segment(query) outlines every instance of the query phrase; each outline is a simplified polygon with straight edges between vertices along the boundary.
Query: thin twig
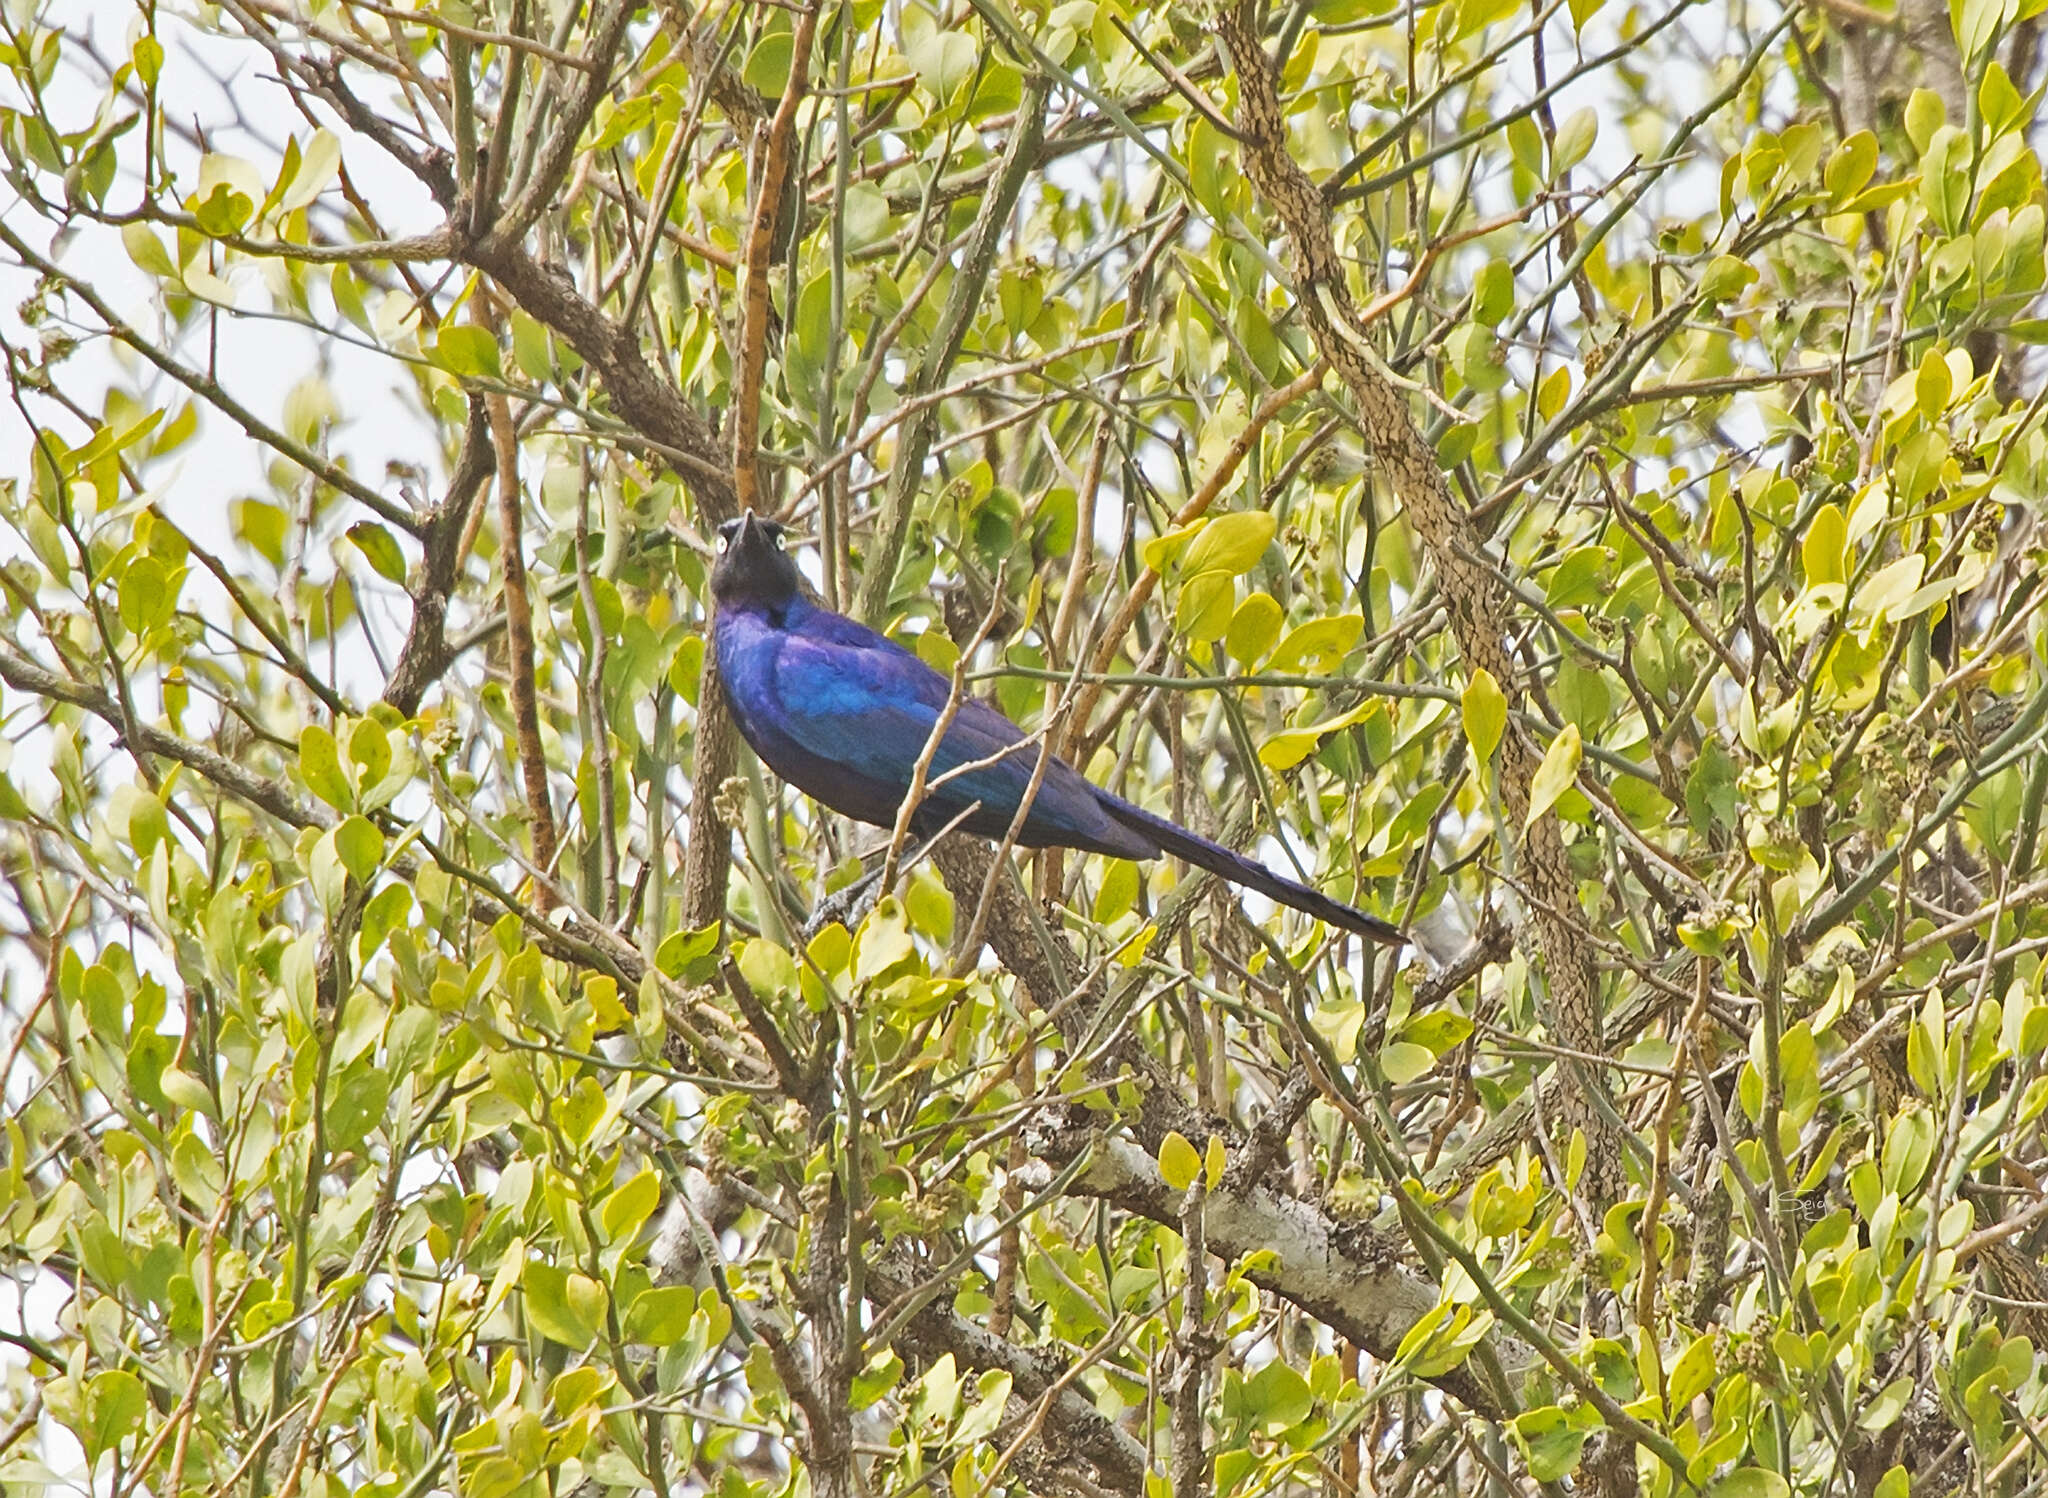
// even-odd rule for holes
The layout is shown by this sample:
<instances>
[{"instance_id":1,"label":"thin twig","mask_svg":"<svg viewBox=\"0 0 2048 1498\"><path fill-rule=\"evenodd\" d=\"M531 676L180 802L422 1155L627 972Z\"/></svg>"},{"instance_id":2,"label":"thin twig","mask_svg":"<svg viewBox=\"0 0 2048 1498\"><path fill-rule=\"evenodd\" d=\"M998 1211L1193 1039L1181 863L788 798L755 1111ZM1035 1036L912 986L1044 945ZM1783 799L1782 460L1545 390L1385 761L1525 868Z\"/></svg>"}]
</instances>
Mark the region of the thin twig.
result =
<instances>
[{"instance_id":1,"label":"thin twig","mask_svg":"<svg viewBox=\"0 0 2048 1498\"><path fill-rule=\"evenodd\" d=\"M744 256L740 353L734 396L733 477L737 501L742 510L761 508L757 465L760 425L761 388L767 357L766 343L770 308L770 263L790 154L790 142L797 108L804 95L818 9L814 5L799 13L793 37L790 76L770 128Z\"/></svg>"}]
</instances>

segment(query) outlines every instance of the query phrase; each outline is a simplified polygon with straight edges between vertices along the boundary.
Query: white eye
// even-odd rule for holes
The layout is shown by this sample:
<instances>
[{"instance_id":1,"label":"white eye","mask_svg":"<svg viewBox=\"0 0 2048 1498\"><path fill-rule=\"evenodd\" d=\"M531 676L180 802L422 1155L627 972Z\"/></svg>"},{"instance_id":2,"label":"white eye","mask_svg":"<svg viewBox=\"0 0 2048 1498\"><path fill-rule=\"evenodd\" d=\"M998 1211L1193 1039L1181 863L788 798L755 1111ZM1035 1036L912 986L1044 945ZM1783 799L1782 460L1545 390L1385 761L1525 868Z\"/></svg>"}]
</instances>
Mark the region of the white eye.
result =
<instances>
[{"instance_id":1,"label":"white eye","mask_svg":"<svg viewBox=\"0 0 2048 1498\"><path fill-rule=\"evenodd\" d=\"M785 539L783 533L779 530L771 532L774 547L779 553L785 549Z\"/></svg>"},{"instance_id":2,"label":"white eye","mask_svg":"<svg viewBox=\"0 0 2048 1498\"><path fill-rule=\"evenodd\" d=\"M717 553L722 556L729 550L730 544L730 538L720 534L717 541Z\"/></svg>"}]
</instances>

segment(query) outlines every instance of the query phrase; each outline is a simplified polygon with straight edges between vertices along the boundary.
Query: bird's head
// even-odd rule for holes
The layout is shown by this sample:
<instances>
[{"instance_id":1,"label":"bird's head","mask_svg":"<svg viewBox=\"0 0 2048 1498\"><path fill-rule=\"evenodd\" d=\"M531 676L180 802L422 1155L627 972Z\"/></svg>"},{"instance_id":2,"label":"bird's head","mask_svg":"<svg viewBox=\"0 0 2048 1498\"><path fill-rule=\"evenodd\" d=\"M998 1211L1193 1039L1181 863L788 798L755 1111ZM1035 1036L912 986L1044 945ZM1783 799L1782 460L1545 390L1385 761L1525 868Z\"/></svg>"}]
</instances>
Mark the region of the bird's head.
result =
<instances>
[{"instance_id":1,"label":"bird's head","mask_svg":"<svg viewBox=\"0 0 2048 1498\"><path fill-rule=\"evenodd\" d=\"M712 573L712 594L722 605L757 604L773 608L787 604L799 594L801 586L798 569L784 548L786 528L777 522L759 517L750 509L740 518L724 522L719 528L719 554Z\"/></svg>"}]
</instances>

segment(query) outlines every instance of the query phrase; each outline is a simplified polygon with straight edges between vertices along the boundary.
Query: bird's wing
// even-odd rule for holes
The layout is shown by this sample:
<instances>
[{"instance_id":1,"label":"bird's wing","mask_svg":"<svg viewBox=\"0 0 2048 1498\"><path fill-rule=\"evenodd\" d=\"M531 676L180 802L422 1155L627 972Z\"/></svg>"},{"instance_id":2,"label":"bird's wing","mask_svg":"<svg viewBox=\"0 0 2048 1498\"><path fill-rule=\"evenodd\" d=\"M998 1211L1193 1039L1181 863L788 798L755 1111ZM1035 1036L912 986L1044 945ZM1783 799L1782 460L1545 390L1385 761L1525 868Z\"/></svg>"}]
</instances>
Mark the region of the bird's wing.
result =
<instances>
[{"instance_id":1,"label":"bird's wing","mask_svg":"<svg viewBox=\"0 0 2048 1498\"><path fill-rule=\"evenodd\" d=\"M873 782L908 790L914 766L948 700L951 683L908 651L854 621L819 610L789 630L777 653L773 692L778 727L808 753ZM932 788L929 803L949 815L976 802L1005 821L1021 802L1036 768L1039 750L1007 716L975 698L963 697L928 770L928 783L966 765L979 765ZM1132 856L1150 856L1149 841L1121 829L1098 805L1095 788L1062 760L1054 759L1033 803L1029 843L1066 842Z\"/></svg>"},{"instance_id":2,"label":"bird's wing","mask_svg":"<svg viewBox=\"0 0 2048 1498\"><path fill-rule=\"evenodd\" d=\"M785 635L776 656L773 687L778 725L806 751L877 782L908 788L913 768L948 697L949 683L907 651L852 621L819 612ZM999 753L1022 742L1022 732L999 714L970 699L964 700L931 767L933 777L958 764Z\"/></svg>"}]
</instances>

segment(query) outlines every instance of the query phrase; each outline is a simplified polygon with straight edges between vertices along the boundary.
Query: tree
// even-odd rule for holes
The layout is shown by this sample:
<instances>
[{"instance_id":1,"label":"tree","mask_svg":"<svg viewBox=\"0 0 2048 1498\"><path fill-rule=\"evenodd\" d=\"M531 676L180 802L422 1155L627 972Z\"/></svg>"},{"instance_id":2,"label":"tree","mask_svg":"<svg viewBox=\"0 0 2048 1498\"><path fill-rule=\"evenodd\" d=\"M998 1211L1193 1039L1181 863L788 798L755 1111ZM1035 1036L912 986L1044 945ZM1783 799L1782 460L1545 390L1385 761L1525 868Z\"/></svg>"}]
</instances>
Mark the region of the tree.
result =
<instances>
[{"instance_id":1,"label":"tree","mask_svg":"<svg viewBox=\"0 0 2048 1498\"><path fill-rule=\"evenodd\" d=\"M145 3L118 45L65 7L7 6L4 252L26 296L4 334L17 446L4 499L6 1006L0 1244L13 1284L0 1479L127 1494L738 1493L1136 1493L1525 1491L1879 1498L2034 1490L2043 1477L2044 1162L2042 486L2039 5L1753 6L1331 1L1153 10L1109 0L682 4L220 0L180 19ZM943 842L867 903L851 897L878 840L776 784L739 750L702 645L712 528L748 505L809 527L819 591L1040 730L1093 776L1413 927L1398 961L1185 871Z\"/></svg>"}]
</instances>

